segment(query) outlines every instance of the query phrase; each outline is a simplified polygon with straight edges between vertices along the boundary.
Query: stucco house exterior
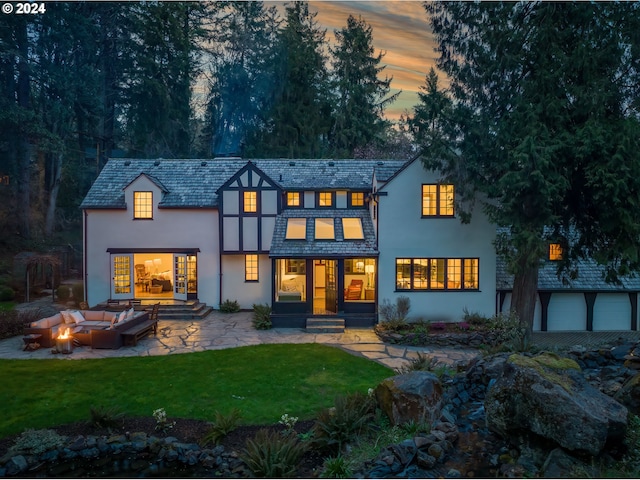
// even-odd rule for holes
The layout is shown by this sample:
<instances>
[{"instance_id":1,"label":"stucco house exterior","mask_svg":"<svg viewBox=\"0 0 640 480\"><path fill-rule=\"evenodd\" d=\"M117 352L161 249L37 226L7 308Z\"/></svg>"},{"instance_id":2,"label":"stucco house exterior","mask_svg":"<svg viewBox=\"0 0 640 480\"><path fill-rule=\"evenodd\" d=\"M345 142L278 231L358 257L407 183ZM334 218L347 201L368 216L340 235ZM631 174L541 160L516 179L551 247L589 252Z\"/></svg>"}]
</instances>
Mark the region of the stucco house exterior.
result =
<instances>
[{"instance_id":1,"label":"stucco house exterior","mask_svg":"<svg viewBox=\"0 0 640 480\"><path fill-rule=\"evenodd\" d=\"M229 298L249 310L255 303L271 305L273 326L304 327L308 318L341 318L348 327L374 325L379 303L404 295L411 299L411 315L433 321L460 321L465 310L488 316L509 307L510 281L492 246L497 232L479 207L468 224L462 224L455 212L455 185L442 184L436 173L426 171L419 160L337 160L245 159L233 157L210 159L112 159L107 163L81 205L84 222L85 293L90 306L109 299L183 301L196 299L216 307ZM610 324L621 330L637 329L637 284L618 292L601 291L591 309L622 312L627 320ZM565 311L551 306L543 291L535 329L585 329L606 323L599 314L588 322L555 319ZM621 311L620 295L630 303Z\"/></svg>"}]
</instances>

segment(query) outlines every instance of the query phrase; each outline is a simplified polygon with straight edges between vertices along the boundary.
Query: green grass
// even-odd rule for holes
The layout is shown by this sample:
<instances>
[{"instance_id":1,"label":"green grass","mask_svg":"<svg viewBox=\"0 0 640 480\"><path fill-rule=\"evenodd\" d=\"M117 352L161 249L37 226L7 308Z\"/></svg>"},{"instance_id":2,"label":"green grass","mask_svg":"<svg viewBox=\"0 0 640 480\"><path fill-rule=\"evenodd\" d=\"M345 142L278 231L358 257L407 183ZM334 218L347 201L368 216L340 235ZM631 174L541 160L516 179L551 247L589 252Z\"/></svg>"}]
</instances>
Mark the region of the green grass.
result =
<instances>
[{"instance_id":1,"label":"green grass","mask_svg":"<svg viewBox=\"0 0 640 480\"><path fill-rule=\"evenodd\" d=\"M130 416L151 416L154 409L165 408L168 417L214 420L216 411L226 414L235 408L240 409L244 424L274 424L285 413L304 419L312 419L322 409L332 405L336 395L357 391L365 392L393 373L391 369L360 357L356 357L336 348L314 344L277 344L164 356L79 360L0 360L0 403L3 407L3 414L0 418L0 438L31 428L46 428L70 422L90 419L90 407L103 406L116 407Z\"/></svg>"},{"instance_id":2,"label":"green grass","mask_svg":"<svg viewBox=\"0 0 640 480\"><path fill-rule=\"evenodd\" d=\"M12 301L7 301L3 302L0 302L0 311L10 311L14 309L16 305L16 302Z\"/></svg>"}]
</instances>

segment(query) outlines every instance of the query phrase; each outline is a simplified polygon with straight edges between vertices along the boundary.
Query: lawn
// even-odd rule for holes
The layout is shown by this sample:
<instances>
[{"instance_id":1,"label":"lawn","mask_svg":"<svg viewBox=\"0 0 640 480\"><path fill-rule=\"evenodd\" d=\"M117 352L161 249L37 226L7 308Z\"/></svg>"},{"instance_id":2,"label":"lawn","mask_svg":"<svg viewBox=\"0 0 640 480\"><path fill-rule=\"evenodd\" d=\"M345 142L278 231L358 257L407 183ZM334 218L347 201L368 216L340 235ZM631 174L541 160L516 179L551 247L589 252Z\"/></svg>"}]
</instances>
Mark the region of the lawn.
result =
<instances>
[{"instance_id":1,"label":"lawn","mask_svg":"<svg viewBox=\"0 0 640 480\"><path fill-rule=\"evenodd\" d=\"M275 424L284 413L304 419L313 419L320 409L331 406L336 395L357 391L365 392L393 373L390 369L369 360L351 355L337 348L314 344L275 344L166 356L118 358L87 360L0 360L0 403L3 407L3 414L0 418L0 438L31 428L44 428L80 420L90 420L90 407L117 407L119 411L131 416L150 416L155 409L164 408L169 417L213 420L216 412L227 413L236 408L240 409L244 424Z\"/></svg>"}]
</instances>

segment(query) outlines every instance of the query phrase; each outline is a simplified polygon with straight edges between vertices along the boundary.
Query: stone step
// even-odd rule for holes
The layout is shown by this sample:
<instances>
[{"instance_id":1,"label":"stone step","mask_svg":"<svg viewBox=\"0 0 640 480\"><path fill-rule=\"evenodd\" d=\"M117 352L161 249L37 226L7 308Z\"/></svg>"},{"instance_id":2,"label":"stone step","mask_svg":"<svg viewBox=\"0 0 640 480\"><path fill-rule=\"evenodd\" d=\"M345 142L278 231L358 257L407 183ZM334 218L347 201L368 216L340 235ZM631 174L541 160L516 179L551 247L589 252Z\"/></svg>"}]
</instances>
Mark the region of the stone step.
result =
<instances>
[{"instance_id":1,"label":"stone step","mask_svg":"<svg viewBox=\"0 0 640 480\"><path fill-rule=\"evenodd\" d=\"M201 319L207 316L213 309L212 307L208 306L205 303L195 302L193 304L175 305L160 305L158 316L159 320L184 320Z\"/></svg>"},{"instance_id":2,"label":"stone step","mask_svg":"<svg viewBox=\"0 0 640 480\"><path fill-rule=\"evenodd\" d=\"M345 323L344 319L332 318L307 318L306 323L306 331L309 333L344 333L345 329Z\"/></svg>"}]
</instances>

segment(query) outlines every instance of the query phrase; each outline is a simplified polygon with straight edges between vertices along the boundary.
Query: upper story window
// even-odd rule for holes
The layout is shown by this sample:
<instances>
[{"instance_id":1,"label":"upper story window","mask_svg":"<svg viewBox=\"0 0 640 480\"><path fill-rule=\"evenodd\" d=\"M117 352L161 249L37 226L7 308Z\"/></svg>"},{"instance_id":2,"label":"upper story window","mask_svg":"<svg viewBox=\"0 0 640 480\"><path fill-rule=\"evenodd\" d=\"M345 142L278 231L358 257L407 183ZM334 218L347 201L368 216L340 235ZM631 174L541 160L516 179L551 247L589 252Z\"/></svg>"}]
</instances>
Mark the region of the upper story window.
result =
<instances>
[{"instance_id":1,"label":"upper story window","mask_svg":"<svg viewBox=\"0 0 640 480\"><path fill-rule=\"evenodd\" d=\"M343 230L344 240L360 240L364 238L362 223L360 218L342 218Z\"/></svg>"},{"instance_id":2,"label":"upper story window","mask_svg":"<svg viewBox=\"0 0 640 480\"><path fill-rule=\"evenodd\" d=\"M351 206L354 207L360 207L364 206L364 192L351 192L350 196L351 200Z\"/></svg>"},{"instance_id":3,"label":"upper story window","mask_svg":"<svg viewBox=\"0 0 640 480\"><path fill-rule=\"evenodd\" d=\"M334 218L315 218L315 239L335 239L334 224Z\"/></svg>"},{"instance_id":4,"label":"upper story window","mask_svg":"<svg viewBox=\"0 0 640 480\"><path fill-rule=\"evenodd\" d=\"M300 239L304 240L306 237L306 218L287 218L287 226L285 238L289 240L296 239Z\"/></svg>"},{"instance_id":5,"label":"upper story window","mask_svg":"<svg viewBox=\"0 0 640 480\"><path fill-rule=\"evenodd\" d=\"M297 207L301 206L300 197L300 192L287 192L287 206L292 207Z\"/></svg>"},{"instance_id":6,"label":"upper story window","mask_svg":"<svg viewBox=\"0 0 640 480\"><path fill-rule=\"evenodd\" d=\"M319 192L318 195L318 206L321 207L329 207L333 206L333 193L331 192Z\"/></svg>"},{"instance_id":7,"label":"upper story window","mask_svg":"<svg viewBox=\"0 0 640 480\"><path fill-rule=\"evenodd\" d=\"M150 191L134 191L134 219L153 219L153 193Z\"/></svg>"},{"instance_id":8,"label":"upper story window","mask_svg":"<svg viewBox=\"0 0 640 480\"><path fill-rule=\"evenodd\" d=\"M563 250L561 244L557 243L551 243L549 246L549 260L553 261L557 261L562 260L563 256Z\"/></svg>"},{"instance_id":9,"label":"upper story window","mask_svg":"<svg viewBox=\"0 0 640 480\"><path fill-rule=\"evenodd\" d=\"M449 184L426 184L422 186L422 216L445 216L449 217L454 216L454 186Z\"/></svg>"},{"instance_id":10,"label":"upper story window","mask_svg":"<svg viewBox=\"0 0 640 480\"><path fill-rule=\"evenodd\" d=\"M243 191L243 211L246 213L257 213L257 191Z\"/></svg>"}]
</instances>

